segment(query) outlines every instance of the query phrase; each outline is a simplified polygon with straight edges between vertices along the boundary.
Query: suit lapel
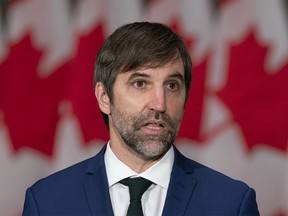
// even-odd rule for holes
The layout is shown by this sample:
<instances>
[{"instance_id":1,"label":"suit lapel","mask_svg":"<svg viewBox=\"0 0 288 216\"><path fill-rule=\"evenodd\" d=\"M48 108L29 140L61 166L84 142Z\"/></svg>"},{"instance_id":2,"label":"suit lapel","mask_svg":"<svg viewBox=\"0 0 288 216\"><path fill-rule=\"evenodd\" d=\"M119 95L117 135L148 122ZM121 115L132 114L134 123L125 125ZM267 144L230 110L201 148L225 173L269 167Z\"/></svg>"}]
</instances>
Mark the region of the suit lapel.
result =
<instances>
[{"instance_id":1,"label":"suit lapel","mask_svg":"<svg viewBox=\"0 0 288 216\"><path fill-rule=\"evenodd\" d=\"M192 196L195 187L197 182L192 176L194 171L193 167L189 164L187 159L174 147L175 157L172 172L166 199L163 211L163 215L185 215L186 208Z\"/></svg>"},{"instance_id":2,"label":"suit lapel","mask_svg":"<svg viewBox=\"0 0 288 216\"><path fill-rule=\"evenodd\" d=\"M110 198L107 176L104 163L104 153L106 149L106 146L102 148L102 149L92 160L86 172L86 174L84 182L84 188L86 195L89 207L92 214L93 215L113 215L113 211Z\"/></svg>"},{"instance_id":3,"label":"suit lapel","mask_svg":"<svg viewBox=\"0 0 288 216\"><path fill-rule=\"evenodd\" d=\"M185 215L186 208L191 198L197 182L192 176L194 171L193 167L189 164L188 159L183 156L176 148L174 148L175 156L172 172L167 195L163 211L163 215ZM93 215L113 215L113 211L111 202L110 197L108 184L106 171L104 161L104 154L106 149L106 145L91 161L85 175L84 188L90 210Z\"/></svg>"}]
</instances>

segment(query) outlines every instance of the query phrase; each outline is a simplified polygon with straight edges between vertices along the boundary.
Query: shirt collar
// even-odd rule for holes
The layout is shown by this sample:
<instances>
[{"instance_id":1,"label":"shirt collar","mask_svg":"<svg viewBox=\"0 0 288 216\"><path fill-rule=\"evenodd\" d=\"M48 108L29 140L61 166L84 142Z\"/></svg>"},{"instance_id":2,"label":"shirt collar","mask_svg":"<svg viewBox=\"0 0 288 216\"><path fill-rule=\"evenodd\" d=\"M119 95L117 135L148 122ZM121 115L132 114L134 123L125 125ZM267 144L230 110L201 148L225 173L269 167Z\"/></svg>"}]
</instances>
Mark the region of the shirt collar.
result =
<instances>
[{"instance_id":1,"label":"shirt collar","mask_svg":"<svg viewBox=\"0 0 288 216\"><path fill-rule=\"evenodd\" d=\"M139 176L145 178L166 189L168 189L169 182L173 164L174 160L174 151L172 147L169 150L158 162L145 171L141 173L137 173L130 168L125 164L117 158L110 147L110 142L108 142L104 158L106 169L109 187L110 187L121 180L128 177L135 176Z\"/></svg>"}]
</instances>

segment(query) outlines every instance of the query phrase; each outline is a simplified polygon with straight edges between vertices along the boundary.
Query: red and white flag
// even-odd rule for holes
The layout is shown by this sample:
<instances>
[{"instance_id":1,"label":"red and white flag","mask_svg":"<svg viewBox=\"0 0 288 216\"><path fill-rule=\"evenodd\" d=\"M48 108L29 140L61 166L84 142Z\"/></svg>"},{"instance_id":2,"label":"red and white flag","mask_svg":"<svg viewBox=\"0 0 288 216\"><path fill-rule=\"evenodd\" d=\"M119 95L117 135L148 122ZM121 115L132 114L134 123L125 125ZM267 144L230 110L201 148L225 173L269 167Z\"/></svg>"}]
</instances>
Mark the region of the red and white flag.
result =
<instances>
[{"instance_id":1,"label":"red and white flag","mask_svg":"<svg viewBox=\"0 0 288 216\"><path fill-rule=\"evenodd\" d=\"M0 171L0 215L14 216L21 215L25 191L36 180L97 153L109 137L105 127L93 93L93 68L95 57L102 43L113 30L125 23L144 20L164 23L170 26L182 36L190 51L194 67L192 87L183 122L176 144L185 155L230 176L244 181L256 190L259 209L262 215L273 216L288 215L288 98L287 94L288 78L288 32L287 18L288 12L281 0L153 0L67 0L63 1L55 0L44 1L34 0L12 0L1 4L0 17Z\"/></svg>"},{"instance_id":2,"label":"red and white flag","mask_svg":"<svg viewBox=\"0 0 288 216\"><path fill-rule=\"evenodd\" d=\"M213 109L213 103L207 110L207 124L210 132L215 131L209 142L216 148L208 157L213 159L210 164L216 164L217 168L237 178L244 180L256 189L259 207L261 215L288 215L288 159L287 155L288 139L288 97L286 93L288 81L288 38L287 11L284 6L284 1L254 0L224 1L219 11L219 16L215 28L216 36L213 42L214 46L213 60L211 62L210 70L209 89L212 93L211 99L215 101L214 105L217 109ZM223 116L222 120L213 121L212 115L216 116L215 110Z\"/></svg>"}]
</instances>

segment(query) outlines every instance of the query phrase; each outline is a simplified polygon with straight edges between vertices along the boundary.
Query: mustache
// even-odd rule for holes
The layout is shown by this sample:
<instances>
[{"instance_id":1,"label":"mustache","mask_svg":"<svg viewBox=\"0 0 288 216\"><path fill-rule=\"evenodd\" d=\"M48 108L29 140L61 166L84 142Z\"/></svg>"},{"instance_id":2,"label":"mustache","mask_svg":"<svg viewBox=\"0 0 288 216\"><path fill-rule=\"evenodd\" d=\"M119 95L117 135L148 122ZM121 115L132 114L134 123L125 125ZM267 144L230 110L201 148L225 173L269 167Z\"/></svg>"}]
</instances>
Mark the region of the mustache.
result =
<instances>
[{"instance_id":1,"label":"mustache","mask_svg":"<svg viewBox=\"0 0 288 216\"><path fill-rule=\"evenodd\" d=\"M179 124L178 120L177 122L173 120L172 119L168 114L159 112L151 110L146 113L139 116L137 116L137 118L133 124L134 128L139 129L140 129L140 127L147 123L147 122L155 120L158 121L166 127L168 127L168 129L173 129L175 126L175 124Z\"/></svg>"}]
</instances>

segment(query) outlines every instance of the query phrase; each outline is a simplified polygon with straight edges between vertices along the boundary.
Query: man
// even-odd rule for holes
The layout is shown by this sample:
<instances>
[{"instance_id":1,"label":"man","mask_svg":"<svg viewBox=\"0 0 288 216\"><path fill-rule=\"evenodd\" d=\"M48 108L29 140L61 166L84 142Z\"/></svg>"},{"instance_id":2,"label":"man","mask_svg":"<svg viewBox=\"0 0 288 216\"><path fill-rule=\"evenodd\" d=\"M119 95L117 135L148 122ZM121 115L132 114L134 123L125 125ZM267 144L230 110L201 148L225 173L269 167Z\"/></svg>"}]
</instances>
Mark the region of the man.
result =
<instances>
[{"instance_id":1,"label":"man","mask_svg":"<svg viewBox=\"0 0 288 216\"><path fill-rule=\"evenodd\" d=\"M140 22L125 25L117 29L105 42L101 48L96 59L94 79L96 97L105 122L110 133L110 140L96 156L52 175L39 181L27 190L23 215L135 215L129 211L140 211L139 215L255 215L259 215L255 195L255 191L243 183L232 179L185 157L173 146L182 118L190 87L192 75L192 65L189 54L182 39L166 26L156 23ZM133 188L139 186L139 182L131 186L135 179L148 182L139 197L136 205L132 194Z\"/></svg>"}]
</instances>

